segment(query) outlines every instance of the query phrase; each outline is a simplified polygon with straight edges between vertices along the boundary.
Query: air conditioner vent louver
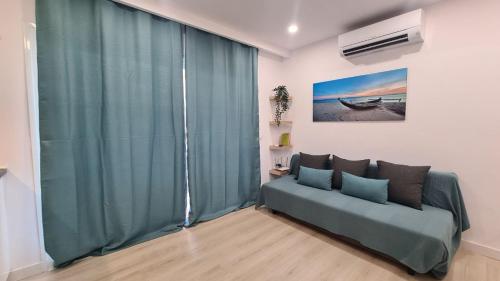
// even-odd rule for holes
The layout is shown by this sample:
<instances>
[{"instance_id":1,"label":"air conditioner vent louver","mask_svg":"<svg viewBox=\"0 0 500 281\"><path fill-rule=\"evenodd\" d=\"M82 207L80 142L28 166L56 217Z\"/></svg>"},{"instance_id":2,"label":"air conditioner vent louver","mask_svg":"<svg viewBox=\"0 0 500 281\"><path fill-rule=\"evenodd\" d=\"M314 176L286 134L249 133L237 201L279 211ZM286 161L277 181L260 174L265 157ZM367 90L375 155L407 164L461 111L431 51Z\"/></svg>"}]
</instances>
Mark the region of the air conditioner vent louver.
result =
<instances>
[{"instance_id":1,"label":"air conditioner vent louver","mask_svg":"<svg viewBox=\"0 0 500 281\"><path fill-rule=\"evenodd\" d=\"M423 30L422 17L423 13L421 9L377 23L339 35L338 40L340 54L345 57L353 57L358 55L371 53L379 50L417 43L423 42Z\"/></svg>"},{"instance_id":2,"label":"air conditioner vent louver","mask_svg":"<svg viewBox=\"0 0 500 281\"><path fill-rule=\"evenodd\" d=\"M356 47L343 50L343 54L346 56L350 56L361 53L374 50L379 49L393 45L404 43L409 41L408 34L404 34L404 35L395 36L390 38L377 41Z\"/></svg>"}]
</instances>

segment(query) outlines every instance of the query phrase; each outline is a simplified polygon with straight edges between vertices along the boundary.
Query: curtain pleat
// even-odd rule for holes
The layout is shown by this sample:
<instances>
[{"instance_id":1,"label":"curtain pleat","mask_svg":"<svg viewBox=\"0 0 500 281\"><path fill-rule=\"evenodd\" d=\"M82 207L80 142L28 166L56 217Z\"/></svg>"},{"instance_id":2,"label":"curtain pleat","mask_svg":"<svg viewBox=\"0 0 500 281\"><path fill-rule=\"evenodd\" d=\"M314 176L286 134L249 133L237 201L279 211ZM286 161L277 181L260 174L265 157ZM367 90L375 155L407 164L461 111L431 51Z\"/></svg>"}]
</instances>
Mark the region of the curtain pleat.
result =
<instances>
[{"instance_id":1,"label":"curtain pleat","mask_svg":"<svg viewBox=\"0 0 500 281\"><path fill-rule=\"evenodd\" d=\"M257 80L257 49L194 28L186 27L186 100L188 143L188 171L191 208L189 218L191 224L216 218L234 210L254 204L260 184L260 171Z\"/></svg>"},{"instance_id":2,"label":"curtain pleat","mask_svg":"<svg viewBox=\"0 0 500 281\"><path fill-rule=\"evenodd\" d=\"M38 50L42 196L44 233L46 249L58 266L88 255L102 254L181 229L184 223L185 195L184 131L182 81L182 25L105 0L37 0L37 46Z\"/></svg>"}]
</instances>

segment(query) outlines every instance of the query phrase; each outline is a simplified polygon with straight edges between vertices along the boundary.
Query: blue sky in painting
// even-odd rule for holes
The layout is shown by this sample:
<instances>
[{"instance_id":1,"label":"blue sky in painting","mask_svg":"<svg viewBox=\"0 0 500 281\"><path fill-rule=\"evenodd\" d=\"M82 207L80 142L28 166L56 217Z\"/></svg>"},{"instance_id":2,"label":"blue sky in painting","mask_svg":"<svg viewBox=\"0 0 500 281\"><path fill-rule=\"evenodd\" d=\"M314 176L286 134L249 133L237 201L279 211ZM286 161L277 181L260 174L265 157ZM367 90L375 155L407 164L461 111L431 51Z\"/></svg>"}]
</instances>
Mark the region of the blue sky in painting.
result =
<instances>
[{"instance_id":1,"label":"blue sky in painting","mask_svg":"<svg viewBox=\"0 0 500 281\"><path fill-rule=\"evenodd\" d=\"M407 77L407 68L394 70L358 76L346 78L323 82L314 83L313 88L313 95L317 97L328 95L343 95L380 87L406 81Z\"/></svg>"}]
</instances>

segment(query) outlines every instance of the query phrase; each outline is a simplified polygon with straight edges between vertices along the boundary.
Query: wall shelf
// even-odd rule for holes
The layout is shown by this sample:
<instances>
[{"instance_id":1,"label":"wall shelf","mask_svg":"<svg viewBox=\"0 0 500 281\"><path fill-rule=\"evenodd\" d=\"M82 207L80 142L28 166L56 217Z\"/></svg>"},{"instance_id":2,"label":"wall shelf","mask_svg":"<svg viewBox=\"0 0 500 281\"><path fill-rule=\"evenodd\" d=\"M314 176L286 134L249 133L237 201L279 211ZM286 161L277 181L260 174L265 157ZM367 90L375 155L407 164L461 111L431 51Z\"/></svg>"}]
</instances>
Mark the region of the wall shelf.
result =
<instances>
[{"instance_id":1,"label":"wall shelf","mask_svg":"<svg viewBox=\"0 0 500 281\"><path fill-rule=\"evenodd\" d=\"M293 146L292 145L284 146L274 145L270 145L270 150L289 150L293 148Z\"/></svg>"},{"instance_id":2,"label":"wall shelf","mask_svg":"<svg viewBox=\"0 0 500 281\"><path fill-rule=\"evenodd\" d=\"M291 126L293 122L291 121L286 120L282 120L281 122L280 120L280 126L282 125ZM277 126L277 122L275 121L271 121L268 123L272 126Z\"/></svg>"},{"instance_id":3,"label":"wall shelf","mask_svg":"<svg viewBox=\"0 0 500 281\"><path fill-rule=\"evenodd\" d=\"M293 122L289 119L294 119L289 116L288 118L286 114L281 116L286 120L281 120L278 127L278 122L274 121L274 116L272 116L269 122L270 129L273 140L278 134L279 138L277 139L278 143L287 143L290 145L282 145L282 146L275 144L269 146L272 162L271 167L275 167L279 164L284 165L288 165L288 163L283 163L286 156L287 162L289 157L293 150L293 147L290 143L290 136L292 128ZM269 170L269 175L273 178L277 178L288 174L290 171L280 171L279 169L273 168ZM274 110L277 103L275 96L271 95L269 98L271 106ZM289 96L289 109L293 98L292 96ZM284 133L289 134L287 138L282 138ZM275 139L270 143L276 143Z\"/></svg>"},{"instance_id":4,"label":"wall shelf","mask_svg":"<svg viewBox=\"0 0 500 281\"><path fill-rule=\"evenodd\" d=\"M269 170L269 174L275 176L281 177L281 176L289 174L289 170L283 171L278 170L274 169L270 169L272 170Z\"/></svg>"}]
</instances>

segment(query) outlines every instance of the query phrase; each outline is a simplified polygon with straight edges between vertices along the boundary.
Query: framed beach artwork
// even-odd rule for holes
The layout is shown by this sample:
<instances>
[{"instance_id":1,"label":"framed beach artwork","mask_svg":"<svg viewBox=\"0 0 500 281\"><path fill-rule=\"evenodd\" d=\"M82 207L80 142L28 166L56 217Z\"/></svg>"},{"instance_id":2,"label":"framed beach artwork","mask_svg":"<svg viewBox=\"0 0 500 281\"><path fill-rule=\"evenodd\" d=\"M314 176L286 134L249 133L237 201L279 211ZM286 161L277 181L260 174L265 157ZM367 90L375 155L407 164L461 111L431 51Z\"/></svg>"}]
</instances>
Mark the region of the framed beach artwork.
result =
<instances>
[{"instance_id":1,"label":"framed beach artwork","mask_svg":"<svg viewBox=\"0 0 500 281\"><path fill-rule=\"evenodd\" d=\"M334 121L390 121L405 120L407 88L407 68L393 70L358 76L316 83L313 86L313 122Z\"/></svg>"}]
</instances>

